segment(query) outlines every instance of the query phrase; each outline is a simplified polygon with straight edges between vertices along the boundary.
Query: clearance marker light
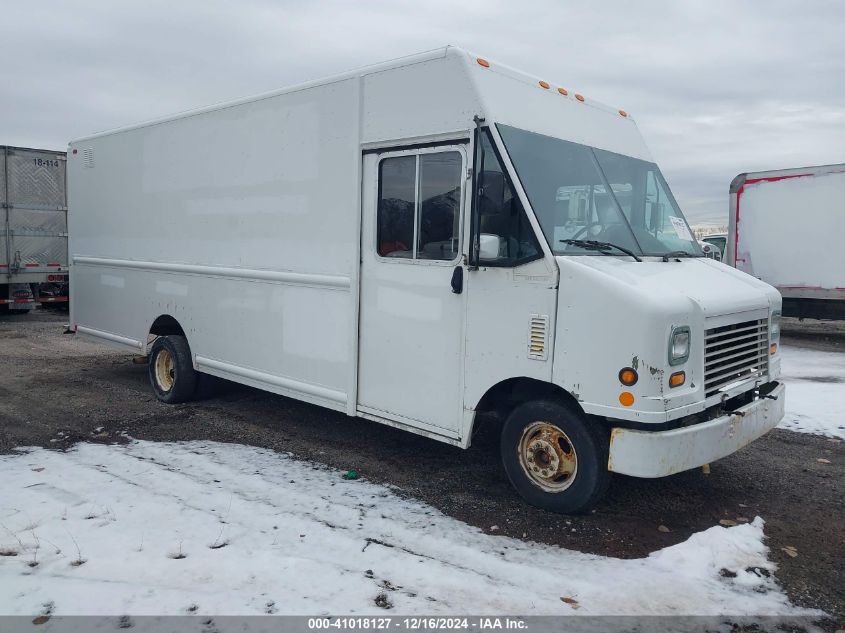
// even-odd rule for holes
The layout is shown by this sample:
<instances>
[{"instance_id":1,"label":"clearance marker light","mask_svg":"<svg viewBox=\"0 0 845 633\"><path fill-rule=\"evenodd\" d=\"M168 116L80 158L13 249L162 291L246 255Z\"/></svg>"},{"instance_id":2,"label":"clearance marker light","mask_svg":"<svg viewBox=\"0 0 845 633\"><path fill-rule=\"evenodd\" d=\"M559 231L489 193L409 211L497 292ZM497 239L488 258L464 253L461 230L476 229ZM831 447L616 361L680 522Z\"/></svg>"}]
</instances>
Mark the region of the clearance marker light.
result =
<instances>
[{"instance_id":1,"label":"clearance marker light","mask_svg":"<svg viewBox=\"0 0 845 633\"><path fill-rule=\"evenodd\" d=\"M618 113L623 117L627 117L628 115L628 113L627 112L623 110L619 110Z\"/></svg>"},{"instance_id":2,"label":"clearance marker light","mask_svg":"<svg viewBox=\"0 0 845 633\"><path fill-rule=\"evenodd\" d=\"M619 394L619 402L624 406L629 407L633 404L635 399L633 393L625 391Z\"/></svg>"},{"instance_id":3,"label":"clearance marker light","mask_svg":"<svg viewBox=\"0 0 845 633\"><path fill-rule=\"evenodd\" d=\"M568 95L568 91L564 88L560 87L557 90L561 95L566 96Z\"/></svg>"},{"instance_id":4,"label":"clearance marker light","mask_svg":"<svg viewBox=\"0 0 845 633\"><path fill-rule=\"evenodd\" d=\"M629 367L630 368L623 368L619 373L619 380L623 385L627 386L631 386L635 384L638 380L638 374L634 369Z\"/></svg>"},{"instance_id":5,"label":"clearance marker light","mask_svg":"<svg viewBox=\"0 0 845 633\"><path fill-rule=\"evenodd\" d=\"M674 388L683 385L685 382L685 371L681 371L671 374L669 381L670 387Z\"/></svg>"},{"instance_id":6,"label":"clearance marker light","mask_svg":"<svg viewBox=\"0 0 845 633\"><path fill-rule=\"evenodd\" d=\"M578 94L575 94L575 98L579 101L584 103L585 99L582 95Z\"/></svg>"},{"instance_id":7,"label":"clearance marker light","mask_svg":"<svg viewBox=\"0 0 845 633\"><path fill-rule=\"evenodd\" d=\"M490 67L490 63L485 59L480 57L476 59L477 63L483 67L488 68Z\"/></svg>"},{"instance_id":8,"label":"clearance marker light","mask_svg":"<svg viewBox=\"0 0 845 633\"><path fill-rule=\"evenodd\" d=\"M548 89L550 88L550 84L548 82L541 80L538 83L540 87L544 89Z\"/></svg>"}]
</instances>

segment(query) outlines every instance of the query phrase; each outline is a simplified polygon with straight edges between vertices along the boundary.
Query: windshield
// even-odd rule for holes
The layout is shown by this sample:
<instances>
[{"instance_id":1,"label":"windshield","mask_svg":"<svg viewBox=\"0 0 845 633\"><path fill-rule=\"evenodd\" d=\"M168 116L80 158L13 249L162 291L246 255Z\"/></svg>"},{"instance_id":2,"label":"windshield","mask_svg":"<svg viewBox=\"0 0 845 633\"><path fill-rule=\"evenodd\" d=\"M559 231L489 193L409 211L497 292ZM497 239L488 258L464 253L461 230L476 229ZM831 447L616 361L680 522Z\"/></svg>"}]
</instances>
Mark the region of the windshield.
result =
<instances>
[{"instance_id":1,"label":"windshield","mask_svg":"<svg viewBox=\"0 0 845 633\"><path fill-rule=\"evenodd\" d=\"M656 164L626 156L499 124L499 131L534 211L553 252L558 255L596 254L595 250L569 243L564 240L593 240L612 243L641 255L660 256L671 253L701 256L702 252Z\"/></svg>"}]
</instances>

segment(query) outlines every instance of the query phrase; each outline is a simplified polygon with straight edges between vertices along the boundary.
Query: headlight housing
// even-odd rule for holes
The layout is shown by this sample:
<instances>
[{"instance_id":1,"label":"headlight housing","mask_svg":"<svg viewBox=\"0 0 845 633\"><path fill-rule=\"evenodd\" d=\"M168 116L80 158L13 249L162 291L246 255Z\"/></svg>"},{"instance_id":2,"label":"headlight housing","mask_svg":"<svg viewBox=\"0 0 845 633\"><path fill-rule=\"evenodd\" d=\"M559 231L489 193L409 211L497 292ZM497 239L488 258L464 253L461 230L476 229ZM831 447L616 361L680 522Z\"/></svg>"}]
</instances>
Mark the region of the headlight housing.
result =
<instances>
[{"instance_id":1,"label":"headlight housing","mask_svg":"<svg viewBox=\"0 0 845 633\"><path fill-rule=\"evenodd\" d=\"M775 311L771 313L770 319L769 330L770 344L773 346L779 345L781 326L781 311Z\"/></svg>"},{"instance_id":2,"label":"headlight housing","mask_svg":"<svg viewBox=\"0 0 845 633\"><path fill-rule=\"evenodd\" d=\"M780 330L781 312L777 311L772 312L770 319L770 326L769 330L770 334L770 340L773 342L779 342L780 334Z\"/></svg>"},{"instance_id":3,"label":"headlight housing","mask_svg":"<svg viewBox=\"0 0 845 633\"><path fill-rule=\"evenodd\" d=\"M690 329L687 325L673 328L669 342L668 359L670 365L680 365L689 359L691 338Z\"/></svg>"}]
</instances>

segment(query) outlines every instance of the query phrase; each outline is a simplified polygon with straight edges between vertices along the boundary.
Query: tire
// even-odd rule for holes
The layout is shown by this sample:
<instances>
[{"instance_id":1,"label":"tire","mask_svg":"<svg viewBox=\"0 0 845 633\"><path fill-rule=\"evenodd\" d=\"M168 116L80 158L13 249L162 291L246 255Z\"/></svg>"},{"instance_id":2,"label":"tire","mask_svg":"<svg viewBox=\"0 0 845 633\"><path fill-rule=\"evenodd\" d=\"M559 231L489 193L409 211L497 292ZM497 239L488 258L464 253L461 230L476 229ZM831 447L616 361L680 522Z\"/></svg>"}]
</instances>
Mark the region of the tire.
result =
<instances>
[{"instance_id":1,"label":"tire","mask_svg":"<svg viewBox=\"0 0 845 633\"><path fill-rule=\"evenodd\" d=\"M193 367L190 349L185 337L173 335L156 337L149 356L148 367L149 378L156 396L160 401L170 404L185 402L193 399L196 389L198 377L197 373Z\"/></svg>"},{"instance_id":2,"label":"tire","mask_svg":"<svg viewBox=\"0 0 845 633\"><path fill-rule=\"evenodd\" d=\"M505 470L511 483L523 499L530 504L549 511L566 514L588 513L598 502L607 490L611 474L607 469L609 445L609 435L599 422L593 422L572 408L555 401L543 400L524 403L514 409L503 426L501 438L501 456Z\"/></svg>"}]
</instances>

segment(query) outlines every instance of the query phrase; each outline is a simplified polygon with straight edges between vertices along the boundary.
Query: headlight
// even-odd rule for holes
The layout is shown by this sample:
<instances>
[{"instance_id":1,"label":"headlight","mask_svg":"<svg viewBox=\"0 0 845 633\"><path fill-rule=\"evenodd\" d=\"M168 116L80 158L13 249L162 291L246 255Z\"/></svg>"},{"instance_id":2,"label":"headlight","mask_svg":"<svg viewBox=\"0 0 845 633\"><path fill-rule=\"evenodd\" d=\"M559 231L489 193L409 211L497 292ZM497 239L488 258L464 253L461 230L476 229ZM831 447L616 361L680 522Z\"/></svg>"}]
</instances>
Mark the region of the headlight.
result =
<instances>
[{"instance_id":1,"label":"headlight","mask_svg":"<svg viewBox=\"0 0 845 633\"><path fill-rule=\"evenodd\" d=\"M770 319L769 334L770 332L770 341L773 343L779 343L780 331L781 312L772 312Z\"/></svg>"},{"instance_id":2,"label":"headlight","mask_svg":"<svg viewBox=\"0 0 845 633\"><path fill-rule=\"evenodd\" d=\"M781 312L772 312L770 319L769 332L770 337L769 354L773 355L777 353L779 345Z\"/></svg>"},{"instance_id":3,"label":"headlight","mask_svg":"<svg viewBox=\"0 0 845 633\"><path fill-rule=\"evenodd\" d=\"M690 328L686 326L673 328L669 344L669 350L668 359L670 365L678 365L688 361L690 350Z\"/></svg>"}]
</instances>

